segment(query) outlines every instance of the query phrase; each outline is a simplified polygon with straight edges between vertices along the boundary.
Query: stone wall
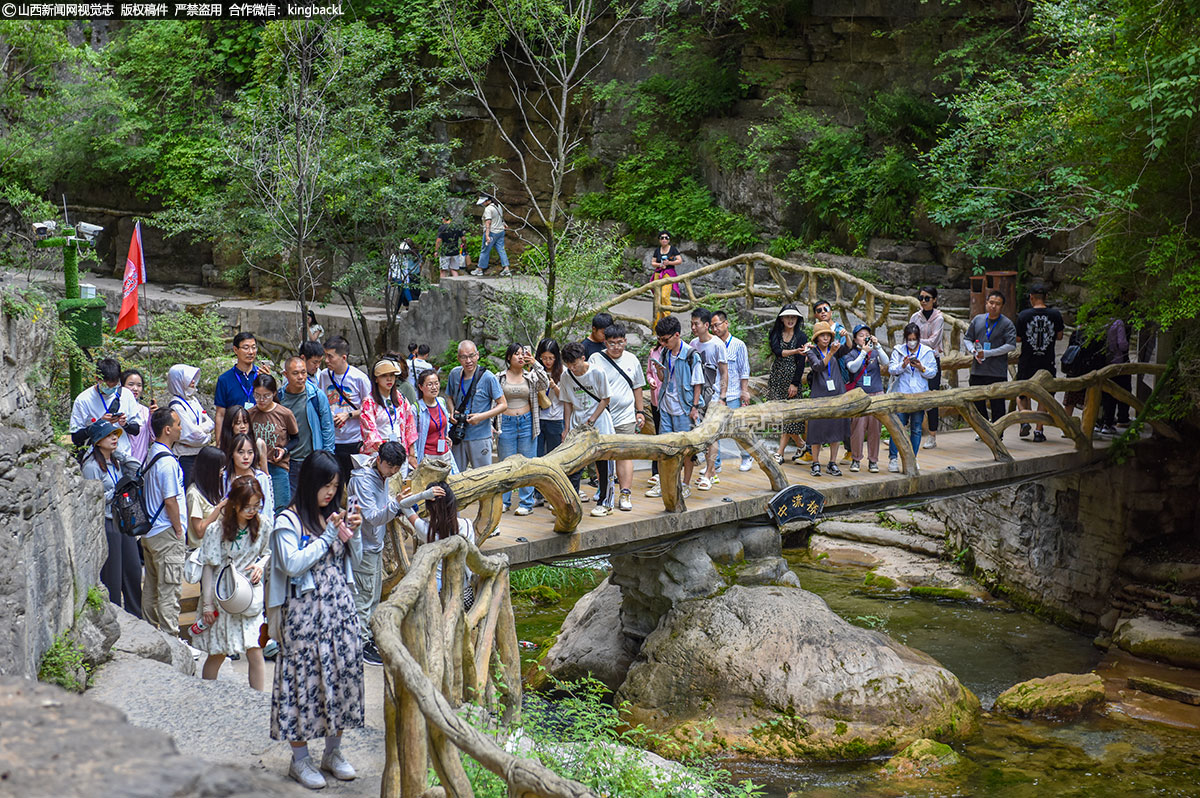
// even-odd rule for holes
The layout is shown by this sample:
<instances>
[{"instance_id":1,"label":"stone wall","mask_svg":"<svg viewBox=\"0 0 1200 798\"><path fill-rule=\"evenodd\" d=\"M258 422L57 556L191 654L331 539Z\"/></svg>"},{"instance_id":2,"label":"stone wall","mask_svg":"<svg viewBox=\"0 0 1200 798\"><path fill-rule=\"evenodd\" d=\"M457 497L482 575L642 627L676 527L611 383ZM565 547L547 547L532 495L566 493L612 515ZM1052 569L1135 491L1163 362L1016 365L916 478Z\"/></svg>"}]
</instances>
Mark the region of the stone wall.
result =
<instances>
[{"instance_id":1,"label":"stone wall","mask_svg":"<svg viewBox=\"0 0 1200 798\"><path fill-rule=\"evenodd\" d=\"M1117 566L1126 553L1158 537L1179 534L1193 535L1200 526L1200 502L1196 488L1200 481L1200 466L1193 446L1154 440L1138 444L1135 455L1123 464L1105 464L1083 471L976 494L950 498L927 505L924 510L944 521L954 549L969 549L977 568L1018 601L1043 609L1062 622L1089 628L1110 627L1110 594L1117 577Z\"/></svg>"}]
</instances>

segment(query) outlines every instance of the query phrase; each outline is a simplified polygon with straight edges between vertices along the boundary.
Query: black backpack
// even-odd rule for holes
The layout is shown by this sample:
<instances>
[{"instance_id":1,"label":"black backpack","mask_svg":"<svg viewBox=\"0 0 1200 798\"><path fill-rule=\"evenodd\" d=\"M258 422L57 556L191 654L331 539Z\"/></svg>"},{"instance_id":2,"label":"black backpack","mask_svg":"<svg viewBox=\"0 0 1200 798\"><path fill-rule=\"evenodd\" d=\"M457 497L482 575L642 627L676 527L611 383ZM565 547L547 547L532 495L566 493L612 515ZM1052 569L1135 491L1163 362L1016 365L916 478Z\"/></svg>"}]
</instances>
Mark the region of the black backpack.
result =
<instances>
[{"instance_id":1,"label":"black backpack","mask_svg":"<svg viewBox=\"0 0 1200 798\"><path fill-rule=\"evenodd\" d=\"M137 469L134 474L123 476L115 487L111 507L114 525L121 534L136 537L146 534L152 527L164 508L163 503L151 514L146 507L145 484L144 477L160 459L176 457L171 452L158 452L149 462Z\"/></svg>"},{"instance_id":2,"label":"black backpack","mask_svg":"<svg viewBox=\"0 0 1200 798\"><path fill-rule=\"evenodd\" d=\"M1074 378L1103 367L1106 360L1106 343L1103 338L1084 343L1082 331L1078 329L1072 334L1067 348L1061 358L1061 365L1065 376Z\"/></svg>"}]
</instances>

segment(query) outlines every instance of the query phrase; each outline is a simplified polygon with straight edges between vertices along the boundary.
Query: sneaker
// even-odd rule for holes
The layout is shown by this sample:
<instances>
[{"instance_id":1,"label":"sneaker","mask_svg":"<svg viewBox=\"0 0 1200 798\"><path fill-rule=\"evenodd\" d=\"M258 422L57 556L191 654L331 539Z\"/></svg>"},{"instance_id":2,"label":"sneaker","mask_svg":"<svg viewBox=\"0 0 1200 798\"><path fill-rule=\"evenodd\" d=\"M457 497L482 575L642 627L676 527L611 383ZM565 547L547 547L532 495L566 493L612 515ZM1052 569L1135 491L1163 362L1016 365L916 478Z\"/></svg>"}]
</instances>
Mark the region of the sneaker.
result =
<instances>
[{"instance_id":1,"label":"sneaker","mask_svg":"<svg viewBox=\"0 0 1200 798\"><path fill-rule=\"evenodd\" d=\"M806 462L810 462L814 460L813 452L811 446L806 446L802 453L800 455L800 459Z\"/></svg>"},{"instance_id":2,"label":"sneaker","mask_svg":"<svg viewBox=\"0 0 1200 798\"><path fill-rule=\"evenodd\" d=\"M647 487L656 487L659 483L659 474L653 474L647 481Z\"/></svg>"},{"instance_id":3,"label":"sneaker","mask_svg":"<svg viewBox=\"0 0 1200 798\"><path fill-rule=\"evenodd\" d=\"M923 443L922 448L927 449L933 449L937 447L936 438L930 437Z\"/></svg>"},{"instance_id":4,"label":"sneaker","mask_svg":"<svg viewBox=\"0 0 1200 798\"><path fill-rule=\"evenodd\" d=\"M803 461L804 455L804 451L798 450L790 458L792 463L798 464ZM808 458L811 460L811 457Z\"/></svg>"},{"instance_id":5,"label":"sneaker","mask_svg":"<svg viewBox=\"0 0 1200 798\"><path fill-rule=\"evenodd\" d=\"M505 504L504 503L502 512L504 513L508 513L511 509L511 505L507 504Z\"/></svg>"},{"instance_id":6,"label":"sneaker","mask_svg":"<svg viewBox=\"0 0 1200 798\"><path fill-rule=\"evenodd\" d=\"M892 473L900 473L900 467L899 460L896 458L889 459L888 471Z\"/></svg>"},{"instance_id":7,"label":"sneaker","mask_svg":"<svg viewBox=\"0 0 1200 798\"><path fill-rule=\"evenodd\" d=\"M500 277L512 277L513 275L510 269L506 267L500 273Z\"/></svg>"},{"instance_id":8,"label":"sneaker","mask_svg":"<svg viewBox=\"0 0 1200 798\"><path fill-rule=\"evenodd\" d=\"M856 473L860 471L860 461L856 460L852 460L849 469L850 473Z\"/></svg>"},{"instance_id":9,"label":"sneaker","mask_svg":"<svg viewBox=\"0 0 1200 798\"><path fill-rule=\"evenodd\" d=\"M696 480L697 489L703 491L709 491L712 487L712 483L706 476L701 476Z\"/></svg>"},{"instance_id":10,"label":"sneaker","mask_svg":"<svg viewBox=\"0 0 1200 798\"><path fill-rule=\"evenodd\" d=\"M327 786L326 779L313 764L311 757L306 757L299 760L293 759L289 767L289 776L307 788L313 790L322 789Z\"/></svg>"},{"instance_id":11,"label":"sneaker","mask_svg":"<svg viewBox=\"0 0 1200 798\"><path fill-rule=\"evenodd\" d=\"M346 761L341 752L339 747L325 753L322 759L321 768L332 775L337 779L341 781L347 781L355 779L357 774L354 768Z\"/></svg>"},{"instance_id":12,"label":"sneaker","mask_svg":"<svg viewBox=\"0 0 1200 798\"><path fill-rule=\"evenodd\" d=\"M848 446L846 451L844 451L840 461L843 462L847 462L847 463L852 461L852 454L848 450Z\"/></svg>"},{"instance_id":13,"label":"sneaker","mask_svg":"<svg viewBox=\"0 0 1200 798\"><path fill-rule=\"evenodd\" d=\"M1115 427L1110 425L1103 425L1099 430L1099 435L1110 436L1114 436L1118 434L1118 433Z\"/></svg>"},{"instance_id":14,"label":"sneaker","mask_svg":"<svg viewBox=\"0 0 1200 798\"><path fill-rule=\"evenodd\" d=\"M836 476L842 476L842 473L839 467L836 463L829 463L826 470L829 475Z\"/></svg>"},{"instance_id":15,"label":"sneaker","mask_svg":"<svg viewBox=\"0 0 1200 798\"><path fill-rule=\"evenodd\" d=\"M682 497L686 499L691 496L691 491L688 486L684 485L682 488Z\"/></svg>"},{"instance_id":16,"label":"sneaker","mask_svg":"<svg viewBox=\"0 0 1200 798\"><path fill-rule=\"evenodd\" d=\"M1046 437L1043 431L1038 430L1033 433L1032 440L1034 442L1046 442Z\"/></svg>"},{"instance_id":17,"label":"sneaker","mask_svg":"<svg viewBox=\"0 0 1200 798\"><path fill-rule=\"evenodd\" d=\"M879 473L879 468L878 463L874 461L870 461L868 465L868 473Z\"/></svg>"},{"instance_id":18,"label":"sneaker","mask_svg":"<svg viewBox=\"0 0 1200 798\"><path fill-rule=\"evenodd\" d=\"M363 649L363 661L367 664L379 666L383 666L383 660L377 648L373 642L368 642Z\"/></svg>"},{"instance_id":19,"label":"sneaker","mask_svg":"<svg viewBox=\"0 0 1200 798\"><path fill-rule=\"evenodd\" d=\"M478 268L475 268L468 273L472 276L484 276L485 272Z\"/></svg>"},{"instance_id":20,"label":"sneaker","mask_svg":"<svg viewBox=\"0 0 1200 798\"><path fill-rule=\"evenodd\" d=\"M594 507L590 512L590 516L595 517L603 517L611 514L612 509L601 504Z\"/></svg>"},{"instance_id":21,"label":"sneaker","mask_svg":"<svg viewBox=\"0 0 1200 798\"><path fill-rule=\"evenodd\" d=\"M589 502L591 497L590 493L580 490L578 496L581 503L585 503Z\"/></svg>"},{"instance_id":22,"label":"sneaker","mask_svg":"<svg viewBox=\"0 0 1200 798\"><path fill-rule=\"evenodd\" d=\"M820 477L822 474L821 467L818 462L813 462L811 468L811 475L815 477Z\"/></svg>"},{"instance_id":23,"label":"sneaker","mask_svg":"<svg viewBox=\"0 0 1200 798\"><path fill-rule=\"evenodd\" d=\"M627 490L622 490L618 500L618 509L622 511L632 511L631 493Z\"/></svg>"},{"instance_id":24,"label":"sneaker","mask_svg":"<svg viewBox=\"0 0 1200 798\"><path fill-rule=\"evenodd\" d=\"M661 486L657 484L655 484L648 490L644 494L645 497L656 498L661 497L662 493Z\"/></svg>"},{"instance_id":25,"label":"sneaker","mask_svg":"<svg viewBox=\"0 0 1200 798\"><path fill-rule=\"evenodd\" d=\"M748 458L742 460L739 466L739 472L747 472L751 470L754 464L754 460Z\"/></svg>"},{"instance_id":26,"label":"sneaker","mask_svg":"<svg viewBox=\"0 0 1200 798\"><path fill-rule=\"evenodd\" d=\"M782 454L778 453L774 453L773 456L777 464L781 464L784 462L784 458Z\"/></svg>"},{"instance_id":27,"label":"sneaker","mask_svg":"<svg viewBox=\"0 0 1200 798\"><path fill-rule=\"evenodd\" d=\"M711 479L711 484L716 485L720 484L720 475L718 471Z\"/></svg>"},{"instance_id":28,"label":"sneaker","mask_svg":"<svg viewBox=\"0 0 1200 798\"><path fill-rule=\"evenodd\" d=\"M515 512L515 516L527 516L533 513L532 508L522 507L524 506L519 506Z\"/></svg>"},{"instance_id":29,"label":"sneaker","mask_svg":"<svg viewBox=\"0 0 1200 798\"><path fill-rule=\"evenodd\" d=\"M185 643L187 646L191 654L194 661L199 661L203 657L207 657L207 653L195 647Z\"/></svg>"},{"instance_id":30,"label":"sneaker","mask_svg":"<svg viewBox=\"0 0 1200 798\"><path fill-rule=\"evenodd\" d=\"M1031 425L1027 423L1020 424L1019 433L1019 437L1029 437L1031 429Z\"/></svg>"}]
</instances>

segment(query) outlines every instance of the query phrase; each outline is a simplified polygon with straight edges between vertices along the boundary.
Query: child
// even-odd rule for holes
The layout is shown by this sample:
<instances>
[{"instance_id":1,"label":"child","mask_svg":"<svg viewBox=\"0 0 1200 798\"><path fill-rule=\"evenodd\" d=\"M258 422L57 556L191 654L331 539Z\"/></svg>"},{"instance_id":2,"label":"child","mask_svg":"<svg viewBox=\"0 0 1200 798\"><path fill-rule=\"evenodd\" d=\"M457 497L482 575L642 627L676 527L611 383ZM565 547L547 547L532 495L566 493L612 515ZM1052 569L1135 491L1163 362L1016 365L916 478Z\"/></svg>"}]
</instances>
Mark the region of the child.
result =
<instances>
[{"instance_id":1,"label":"child","mask_svg":"<svg viewBox=\"0 0 1200 798\"><path fill-rule=\"evenodd\" d=\"M254 381L253 394L256 406L248 412L254 438L266 442L268 470L271 478L274 497L273 511L277 512L290 503L289 459L291 450L300 442L298 424L292 412L275 401L278 388L274 377L261 373Z\"/></svg>"},{"instance_id":2,"label":"child","mask_svg":"<svg viewBox=\"0 0 1200 798\"><path fill-rule=\"evenodd\" d=\"M566 368L560 387L560 399L564 406L564 440L573 428L584 425L592 425L600 434L614 434L615 428L607 408L609 403L608 381L606 376L589 367L582 344L574 342L562 348L561 358ZM596 517L608 516L612 511L610 504L611 482L608 461L598 461L594 464L598 472L599 495L595 506L589 515ZM578 471L570 477L574 488L579 490L579 475Z\"/></svg>"},{"instance_id":3,"label":"child","mask_svg":"<svg viewBox=\"0 0 1200 798\"><path fill-rule=\"evenodd\" d=\"M229 499L220 518L209 527L201 546L201 560L204 565L202 580L202 620L205 626L203 631L193 636L192 645L208 654L201 673L205 680L215 680L226 656L246 654L249 668L249 685L262 692L265 686L265 661L258 641L263 612L263 580L270 557L268 546L269 530L261 527L264 493L255 478L236 478L229 494ZM246 613L236 616L222 611L216 605L214 584L219 571L227 564L244 574L254 588L255 597Z\"/></svg>"}]
</instances>

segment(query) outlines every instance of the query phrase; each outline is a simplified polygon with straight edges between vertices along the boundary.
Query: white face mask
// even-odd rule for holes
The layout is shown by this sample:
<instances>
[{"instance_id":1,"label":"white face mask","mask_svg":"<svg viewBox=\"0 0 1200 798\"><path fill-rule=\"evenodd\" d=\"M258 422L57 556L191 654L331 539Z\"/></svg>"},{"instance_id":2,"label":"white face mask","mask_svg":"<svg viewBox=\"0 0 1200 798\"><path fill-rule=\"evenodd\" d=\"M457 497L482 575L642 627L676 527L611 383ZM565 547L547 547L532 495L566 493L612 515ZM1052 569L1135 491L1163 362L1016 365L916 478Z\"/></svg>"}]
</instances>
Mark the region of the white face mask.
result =
<instances>
[{"instance_id":1,"label":"white face mask","mask_svg":"<svg viewBox=\"0 0 1200 798\"><path fill-rule=\"evenodd\" d=\"M919 342L907 342L907 346L909 351L915 353L919 346Z\"/></svg>"},{"instance_id":2,"label":"white face mask","mask_svg":"<svg viewBox=\"0 0 1200 798\"><path fill-rule=\"evenodd\" d=\"M184 388L184 394L185 398L190 398L194 397L197 391L197 386L193 383L188 385Z\"/></svg>"}]
</instances>

